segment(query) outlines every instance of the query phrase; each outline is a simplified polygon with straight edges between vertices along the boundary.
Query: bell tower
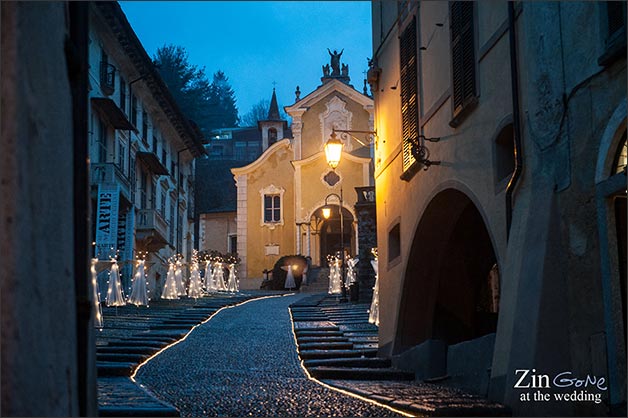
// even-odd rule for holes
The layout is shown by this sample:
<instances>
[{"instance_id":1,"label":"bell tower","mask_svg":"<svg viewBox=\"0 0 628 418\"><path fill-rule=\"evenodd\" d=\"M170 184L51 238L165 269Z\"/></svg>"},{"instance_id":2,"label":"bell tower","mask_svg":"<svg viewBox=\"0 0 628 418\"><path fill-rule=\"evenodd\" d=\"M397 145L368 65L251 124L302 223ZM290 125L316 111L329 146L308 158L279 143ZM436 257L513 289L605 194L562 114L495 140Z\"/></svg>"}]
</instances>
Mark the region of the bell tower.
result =
<instances>
[{"instance_id":1,"label":"bell tower","mask_svg":"<svg viewBox=\"0 0 628 418\"><path fill-rule=\"evenodd\" d=\"M266 120L258 121L258 129L260 129L262 136L262 152L267 149L275 143L284 138L284 133L287 128L287 121L280 117L275 88L273 88L273 91L268 114Z\"/></svg>"}]
</instances>

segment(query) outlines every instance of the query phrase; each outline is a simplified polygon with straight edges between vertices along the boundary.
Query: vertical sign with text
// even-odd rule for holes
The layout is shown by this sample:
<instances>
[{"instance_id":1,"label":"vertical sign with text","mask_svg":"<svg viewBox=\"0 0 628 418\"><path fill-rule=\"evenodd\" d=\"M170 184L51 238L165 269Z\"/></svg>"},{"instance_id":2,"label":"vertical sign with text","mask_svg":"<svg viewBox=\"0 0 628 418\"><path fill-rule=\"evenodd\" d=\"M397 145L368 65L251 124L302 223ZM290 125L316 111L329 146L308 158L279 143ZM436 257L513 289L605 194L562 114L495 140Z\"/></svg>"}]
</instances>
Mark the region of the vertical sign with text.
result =
<instances>
[{"instance_id":1,"label":"vertical sign with text","mask_svg":"<svg viewBox=\"0 0 628 418\"><path fill-rule=\"evenodd\" d=\"M98 190L98 198L96 216L96 255L100 260L105 260L114 255L117 248L118 219L119 197L119 185L111 184L100 184Z\"/></svg>"}]
</instances>

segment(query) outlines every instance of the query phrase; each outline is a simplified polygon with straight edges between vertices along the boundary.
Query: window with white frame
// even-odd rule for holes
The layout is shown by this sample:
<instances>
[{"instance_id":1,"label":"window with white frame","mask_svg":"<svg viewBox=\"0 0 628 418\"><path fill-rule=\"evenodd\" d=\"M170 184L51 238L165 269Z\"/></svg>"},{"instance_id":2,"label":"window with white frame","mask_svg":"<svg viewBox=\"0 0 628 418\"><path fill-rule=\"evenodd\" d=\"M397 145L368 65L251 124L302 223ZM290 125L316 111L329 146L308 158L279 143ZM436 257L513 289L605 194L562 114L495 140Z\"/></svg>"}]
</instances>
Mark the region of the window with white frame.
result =
<instances>
[{"instance_id":1,"label":"window with white frame","mask_svg":"<svg viewBox=\"0 0 628 418\"><path fill-rule=\"evenodd\" d=\"M262 210L261 225L272 226L279 225L283 225L283 199L284 189L273 185L271 185L261 190L260 190Z\"/></svg>"},{"instance_id":2,"label":"window with white frame","mask_svg":"<svg viewBox=\"0 0 628 418\"><path fill-rule=\"evenodd\" d=\"M280 221L281 209L281 199L280 195L264 195L264 223L278 222Z\"/></svg>"}]
</instances>

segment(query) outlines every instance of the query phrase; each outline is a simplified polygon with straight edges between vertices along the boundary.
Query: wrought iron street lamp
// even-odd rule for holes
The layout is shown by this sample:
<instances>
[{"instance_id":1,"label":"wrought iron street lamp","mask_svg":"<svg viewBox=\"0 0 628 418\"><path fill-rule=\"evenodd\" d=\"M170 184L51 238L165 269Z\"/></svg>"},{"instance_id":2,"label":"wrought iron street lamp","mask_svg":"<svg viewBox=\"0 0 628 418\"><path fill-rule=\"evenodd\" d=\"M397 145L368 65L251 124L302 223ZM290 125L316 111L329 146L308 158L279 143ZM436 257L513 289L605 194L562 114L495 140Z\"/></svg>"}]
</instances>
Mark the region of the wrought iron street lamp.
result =
<instances>
[{"instance_id":1,"label":"wrought iron street lamp","mask_svg":"<svg viewBox=\"0 0 628 418\"><path fill-rule=\"evenodd\" d=\"M369 140L367 144L362 141L354 135L355 133L362 134L377 135L377 131L365 130L345 130L333 128L331 135L324 148L327 162L334 172L341 160L344 143L336 137L336 132L343 134L348 134L363 146L372 145L373 141ZM344 250L344 225L342 208L343 204L342 193L342 182L340 188L340 195L332 194L328 195L325 200L326 207L328 198L335 195L339 200L339 205L341 229L341 264L341 284L342 296L339 302L347 302L345 253ZM326 219L330 216L331 212L330 208L324 207L322 211L323 215Z\"/></svg>"},{"instance_id":2,"label":"wrought iron street lamp","mask_svg":"<svg viewBox=\"0 0 628 418\"><path fill-rule=\"evenodd\" d=\"M325 206L327 206L328 197L335 196L339 199L340 226L340 236L341 258L341 293L340 303L347 303L347 293L345 284L346 276L344 238L344 232L342 184L340 186L340 195L333 193L328 195L325 199ZM327 162L330 167L335 170L341 159L344 144L336 137L335 130L333 130L330 138L325 145L325 153ZM323 208L323 216L327 218L331 212L329 208Z\"/></svg>"}]
</instances>

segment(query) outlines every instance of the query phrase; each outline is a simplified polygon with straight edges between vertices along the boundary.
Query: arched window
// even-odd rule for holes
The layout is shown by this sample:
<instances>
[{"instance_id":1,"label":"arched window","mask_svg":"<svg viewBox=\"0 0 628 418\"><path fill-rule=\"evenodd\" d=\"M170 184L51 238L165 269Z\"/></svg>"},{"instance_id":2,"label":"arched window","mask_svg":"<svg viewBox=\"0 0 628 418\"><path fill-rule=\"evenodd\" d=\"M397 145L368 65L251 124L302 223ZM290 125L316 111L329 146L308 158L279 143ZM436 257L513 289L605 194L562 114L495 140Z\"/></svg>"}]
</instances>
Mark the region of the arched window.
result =
<instances>
[{"instance_id":1,"label":"arched window","mask_svg":"<svg viewBox=\"0 0 628 418\"><path fill-rule=\"evenodd\" d=\"M275 143L277 142L277 130L274 128L269 128L268 133L268 145L270 146Z\"/></svg>"}]
</instances>

